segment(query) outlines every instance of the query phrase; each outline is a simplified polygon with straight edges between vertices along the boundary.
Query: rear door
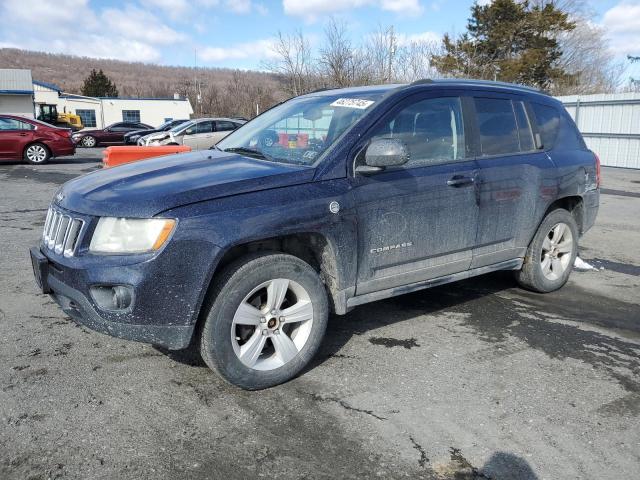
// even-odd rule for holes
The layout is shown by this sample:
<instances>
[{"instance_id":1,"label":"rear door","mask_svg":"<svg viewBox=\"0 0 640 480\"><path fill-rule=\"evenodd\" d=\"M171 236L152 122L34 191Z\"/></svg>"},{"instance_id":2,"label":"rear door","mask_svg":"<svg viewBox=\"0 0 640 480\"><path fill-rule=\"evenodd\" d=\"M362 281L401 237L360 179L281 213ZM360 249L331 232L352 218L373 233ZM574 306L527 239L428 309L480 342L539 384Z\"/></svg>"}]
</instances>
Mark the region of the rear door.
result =
<instances>
[{"instance_id":1,"label":"rear door","mask_svg":"<svg viewBox=\"0 0 640 480\"><path fill-rule=\"evenodd\" d=\"M26 122L22 122L14 118L0 116L0 159L21 159L23 151L26 145L33 140L34 136L33 126Z\"/></svg>"},{"instance_id":2,"label":"rear door","mask_svg":"<svg viewBox=\"0 0 640 480\"><path fill-rule=\"evenodd\" d=\"M499 94L491 92L477 92L472 101L472 106L475 111L477 137L477 161L480 171L478 180L479 196L479 215L477 239L471 267L475 268L523 257L531 237L537 226L538 217L536 210L541 198L552 193L556 175L554 164L546 153L537 147L535 123L527 99L519 95Z\"/></svg>"},{"instance_id":3,"label":"rear door","mask_svg":"<svg viewBox=\"0 0 640 480\"><path fill-rule=\"evenodd\" d=\"M357 295L364 294L465 271L469 268L475 244L478 214L474 184L477 167L466 145L467 131L463 117L463 100L458 93L440 92L414 95L399 104L374 128L368 138L387 137L398 138L408 146L410 157L408 164L368 175L354 174L354 193L357 206L359 247ZM358 154L356 163L363 162Z\"/></svg>"}]
</instances>

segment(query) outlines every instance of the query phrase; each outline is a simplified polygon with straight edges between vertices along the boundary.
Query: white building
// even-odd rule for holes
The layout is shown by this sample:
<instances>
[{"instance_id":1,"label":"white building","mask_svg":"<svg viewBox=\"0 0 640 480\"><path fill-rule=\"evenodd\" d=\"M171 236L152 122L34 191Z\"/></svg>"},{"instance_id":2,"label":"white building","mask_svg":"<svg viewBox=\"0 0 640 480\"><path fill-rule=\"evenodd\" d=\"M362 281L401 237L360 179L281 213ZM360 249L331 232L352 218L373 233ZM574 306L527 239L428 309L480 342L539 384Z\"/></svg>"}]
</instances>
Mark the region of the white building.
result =
<instances>
[{"instance_id":1,"label":"white building","mask_svg":"<svg viewBox=\"0 0 640 480\"><path fill-rule=\"evenodd\" d=\"M640 93L618 93L608 94L581 95L558 97L574 120L582 134L588 147L599 155L602 165L640 169Z\"/></svg>"},{"instance_id":2,"label":"white building","mask_svg":"<svg viewBox=\"0 0 640 480\"><path fill-rule=\"evenodd\" d=\"M194 113L189 100L177 97L173 98L122 98L90 97L65 93L57 86L46 82L34 81L33 86L36 104L56 104L59 113L73 113L79 115L85 128L103 128L113 123L125 121L141 122L153 126L157 126L170 119L188 119Z\"/></svg>"},{"instance_id":3,"label":"white building","mask_svg":"<svg viewBox=\"0 0 640 480\"><path fill-rule=\"evenodd\" d=\"M10 69L0 69L0 113L20 115L32 118L34 117L34 112L33 101L34 95L32 79L30 70Z\"/></svg>"}]
</instances>

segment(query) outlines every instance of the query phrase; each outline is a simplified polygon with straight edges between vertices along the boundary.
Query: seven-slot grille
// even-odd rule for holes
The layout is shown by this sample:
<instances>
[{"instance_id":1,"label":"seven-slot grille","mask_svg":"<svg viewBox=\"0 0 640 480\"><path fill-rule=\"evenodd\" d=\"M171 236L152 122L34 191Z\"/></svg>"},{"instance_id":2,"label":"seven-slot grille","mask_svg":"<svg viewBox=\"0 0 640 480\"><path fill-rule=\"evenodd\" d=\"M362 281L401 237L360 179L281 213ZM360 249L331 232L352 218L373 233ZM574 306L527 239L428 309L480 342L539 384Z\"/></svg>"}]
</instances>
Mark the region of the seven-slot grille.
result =
<instances>
[{"instance_id":1,"label":"seven-slot grille","mask_svg":"<svg viewBox=\"0 0 640 480\"><path fill-rule=\"evenodd\" d=\"M45 247L53 251L57 254L62 254L66 257L72 257L75 253L83 226L84 226L84 221L78 218L74 218L55 209L50 207L46 217L43 235L43 243Z\"/></svg>"}]
</instances>

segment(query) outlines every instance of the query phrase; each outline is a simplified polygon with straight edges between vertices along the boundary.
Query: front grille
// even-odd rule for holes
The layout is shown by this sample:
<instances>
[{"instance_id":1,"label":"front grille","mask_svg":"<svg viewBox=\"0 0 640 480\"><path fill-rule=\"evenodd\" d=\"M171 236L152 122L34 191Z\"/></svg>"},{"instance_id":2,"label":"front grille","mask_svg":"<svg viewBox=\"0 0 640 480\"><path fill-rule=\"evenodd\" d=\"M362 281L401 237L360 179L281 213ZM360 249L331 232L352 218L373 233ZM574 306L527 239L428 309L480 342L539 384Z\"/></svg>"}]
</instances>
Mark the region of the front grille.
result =
<instances>
[{"instance_id":1,"label":"front grille","mask_svg":"<svg viewBox=\"0 0 640 480\"><path fill-rule=\"evenodd\" d=\"M70 257L74 256L85 222L81 219L72 217L50 206L46 217L43 235L43 243L46 248L59 255L61 254L66 257Z\"/></svg>"}]
</instances>

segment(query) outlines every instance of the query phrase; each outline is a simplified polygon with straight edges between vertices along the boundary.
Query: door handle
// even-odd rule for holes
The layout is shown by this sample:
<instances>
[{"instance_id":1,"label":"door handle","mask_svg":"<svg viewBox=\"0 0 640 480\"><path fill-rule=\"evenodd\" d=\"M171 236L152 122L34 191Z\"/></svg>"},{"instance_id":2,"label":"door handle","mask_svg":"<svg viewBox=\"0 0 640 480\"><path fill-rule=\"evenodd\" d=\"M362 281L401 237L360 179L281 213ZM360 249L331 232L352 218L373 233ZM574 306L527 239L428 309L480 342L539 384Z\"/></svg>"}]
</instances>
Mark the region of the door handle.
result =
<instances>
[{"instance_id":1,"label":"door handle","mask_svg":"<svg viewBox=\"0 0 640 480\"><path fill-rule=\"evenodd\" d=\"M17 135L22 136L26 136L29 134L25 133L20 133Z\"/></svg>"},{"instance_id":2,"label":"door handle","mask_svg":"<svg viewBox=\"0 0 640 480\"><path fill-rule=\"evenodd\" d=\"M457 188L474 184L474 178L460 175L456 175L447 180L447 185L453 187Z\"/></svg>"}]
</instances>

